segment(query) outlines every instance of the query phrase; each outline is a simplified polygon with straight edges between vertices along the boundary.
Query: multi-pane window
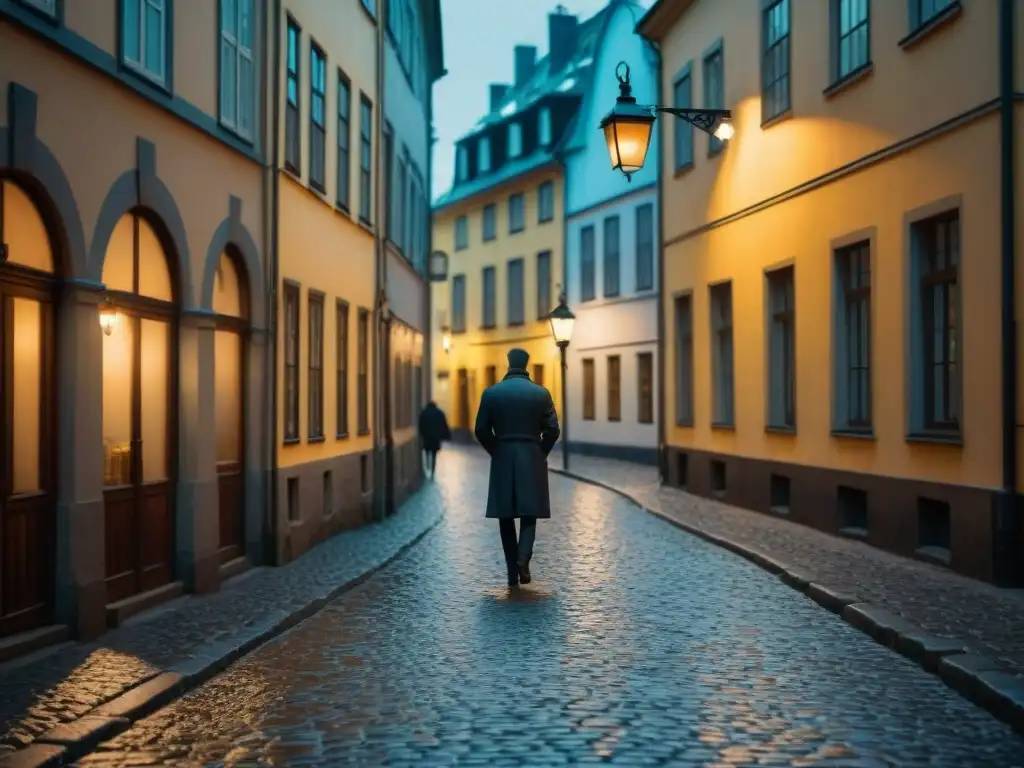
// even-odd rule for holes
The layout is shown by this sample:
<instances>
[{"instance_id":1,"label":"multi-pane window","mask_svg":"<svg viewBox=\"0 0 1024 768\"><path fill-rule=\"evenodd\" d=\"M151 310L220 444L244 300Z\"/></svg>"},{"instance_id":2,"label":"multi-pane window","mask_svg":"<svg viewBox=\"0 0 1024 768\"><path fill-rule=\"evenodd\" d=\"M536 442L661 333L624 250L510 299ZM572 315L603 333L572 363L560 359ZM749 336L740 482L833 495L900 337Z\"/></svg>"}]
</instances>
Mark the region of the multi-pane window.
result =
<instances>
[{"instance_id":1,"label":"multi-pane window","mask_svg":"<svg viewBox=\"0 0 1024 768\"><path fill-rule=\"evenodd\" d=\"M253 134L255 79L255 70L253 56L253 0L223 0L221 4L220 70L220 119L222 124L244 138L251 139Z\"/></svg>"},{"instance_id":2,"label":"multi-pane window","mask_svg":"<svg viewBox=\"0 0 1024 768\"><path fill-rule=\"evenodd\" d=\"M393 240L402 251L407 245L403 240L403 234L405 230L405 207L403 203L407 177L407 167L404 157L399 157L397 164L397 171L394 189L390 191L394 201L394 227L392 231Z\"/></svg>"},{"instance_id":3,"label":"multi-pane window","mask_svg":"<svg viewBox=\"0 0 1024 768\"><path fill-rule=\"evenodd\" d=\"M734 425L734 377L733 364L734 360L733 339L732 296L731 282L716 284L710 288L712 340L713 418L713 423L717 425Z\"/></svg>"},{"instance_id":4,"label":"multi-pane window","mask_svg":"<svg viewBox=\"0 0 1024 768\"><path fill-rule=\"evenodd\" d=\"M674 134L675 168L677 171L690 166L693 162L693 127L688 121L677 119L672 122ZM692 83L689 66L684 72L673 84L673 106L677 108L686 109L692 108Z\"/></svg>"},{"instance_id":5,"label":"multi-pane window","mask_svg":"<svg viewBox=\"0 0 1024 768\"><path fill-rule=\"evenodd\" d=\"M596 294L595 279L595 231L593 225L588 225L580 229L580 267L581 275L580 298L581 302L593 300Z\"/></svg>"},{"instance_id":6,"label":"multi-pane window","mask_svg":"<svg viewBox=\"0 0 1024 768\"><path fill-rule=\"evenodd\" d=\"M311 291L308 297L308 386L308 422L307 439L312 440L324 438L323 409L324 402L323 398L324 382L323 362L324 342L323 338L324 322L324 299L323 294Z\"/></svg>"},{"instance_id":7,"label":"multi-pane window","mask_svg":"<svg viewBox=\"0 0 1024 768\"><path fill-rule=\"evenodd\" d=\"M768 342L769 352L769 405L768 409L769 427L794 428L796 424L795 395L795 318L794 267L784 267L768 274L769 334Z\"/></svg>"},{"instance_id":8,"label":"multi-pane window","mask_svg":"<svg viewBox=\"0 0 1024 768\"><path fill-rule=\"evenodd\" d=\"M919 274L920 347L923 353L923 377L924 427L930 430L955 431L959 429L961 417L961 378L959 368L962 354L959 348L960 324L959 299L960 230L958 212L953 212L915 224L914 232Z\"/></svg>"},{"instance_id":9,"label":"multi-pane window","mask_svg":"<svg viewBox=\"0 0 1024 768\"><path fill-rule=\"evenodd\" d=\"M546 147L552 142L552 125L551 112L549 107L542 107L539 113L538 134L538 140L541 147Z\"/></svg>"},{"instance_id":10,"label":"multi-pane window","mask_svg":"<svg viewBox=\"0 0 1024 768\"><path fill-rule=\"evenodd\" d=\"M775 0L766 4L762 14L762 120L767 121L788 111L790 106L790 0Z\"/></svg>"},{"instance_id":11,"label":"multi-pane window","mask_svg":"<svg viewBox=\"0 0 1024 768\"><path fill-rule=\"evenodd\" d=\"M468 150L464 145L457 148L457 181L465 181L468 177Z\"/></svg>"},{"instance_id":12,"label":"multi-pane window","mask_svg":"<svg viewBox=\"0 0 1024 768\"><path fill-rule=\"evenodd\" d=\"M21 0L21 2L52 18L56 18L57 14L57 0Z\"/></svg>"},{"instance_id":13,"label":"multi-pane window","mask_svg":"<svg viewBox=\"0 0 1024 768\"><path fill-rule=\"evenodd\" d=\"M300 173L300 154L299 79L301 31L293 19L289 18L287 25L287 38L286 61L287 68L286 81L285 140L285 166L294 173Z\"/></svg>"},{"instance_id":14,"label":"multi-pane window","mask_svg":"<svg viewBox=\"0 0 1024 768\"><path fill-rule=\"evenodd\" d=\"M337 100L337 185L336 203L347 210L350 205L350 131L351 83L340 69L338 73Z\"/></svg>"},{"instance_id":15,"label":"multi-pane window","mask_svg":"<svg viewBox=\"0 0 1024 768\"><path fill-rule=\"evenodd\" d=\"M310 154L309 184L323 193L325 187L325 147L326 125L325 101L326 75L326 59L322 50L315 44L311 44L310 100L310 115L309 136Z\"/></svg>"},{"instance_id":16,"label":"multi-pane window","mask_svg":"<svg viewBox=\"0 0 1024 768\"><path fill-rule=\"evenodd\" d=\"M483 267L482 274L482 306L483 328L493 328L496 324L496 274L495 267L491 266Z\"/></svg>"},{"instance_id":17,"label":"multi-pane window","mask_svg":"<svg viewBox=\"0 0 1024 768\"><path fill-rule=\"evenodd\" d=\"M292 283L284 283L284 379L284 440L289 441L299 440L299 372L298 368L299 354L299 287Z\"/></svg>"},{"instance_id":18,"label":"multi-pane window","mask_svg":"<svg viewBox=\"0 0 1024 768\"><path fill-rule=\"evenodd\" d=\"M336 304L336 343L335 347L336 363L336 436L341 437L346 436L349 430L348 419L348 377L349 331L349 306L346 302L338 300Z\"/></svg>"},{"instance_id":19,"label":"multi-pane window","mask_svg":"<svg viewBox=\"0 0 1024 768\"><path fill-rule=\"evenodd\" d=\"M603 224L603 246L604 250L603 267L603 297L617 297L620 292L620 220L618 215L605 217Z\"/></svg>"},{"instance_id":20,"label":"multi-pane window","mask_svg":"<svg viewBox=\"0 0 1024 768\"><path fill-rule=\"evenodd\" d=\"M582 361L583 369L583 420L593 421L596 418L595 397L595 367L593 359L589 358Z\"/></svg>"},{"instance_id":21,"label":"multi-pane window","mask_svg":"<svg viewBox=\"0 0 1024 768\"><path fill-rule=\"evenodd\" d=\"M640 291L653 289L654 285L654 220L652 203L644 203L636 207L636 290Z\"/></svg>"},{"instance_id":22,"label":"multi-pane window","mask_svg":"<svg viewBox=\"0 0 1024 768\"><path fill-rule=\"evenodd\" d=\"M546 319L553 308L551 296L551 251L542 251L537 254L537 319Z\"/></svg>"},{"instance_id":23,"label":"multi-pane window","mask_svg":"<svg viewBox=\"0 0 1024 768\"><path fill-rule=\"evenodd\" d=\"M490 241L496 239L496 205L493 203L489 203L484 206L482 214L483 220L482 224L483 238L484 241Z\"/></svg>"},{"instance_id":24,"label":"multi-pane window","mask_svg":"<svg viewBox=\"0 0 1024 768\"><path fill-rule=\"evenodd\" d=\"M385 201L385 238L394 241L394 226L395 222L393 193L394 143L394 134L389 122L386 122L382 133L383 167L383 177Z\"/></svg>"},{"instance_id":25,"label":"multi-pane window","mask_svg":"<svg viewBox=\"0 0 1024 768\"><path fill-rule=\"evenodd\" d=\"M469 243L468 220L467 216L461 215L456 219L455 226L455 241L454 246L456 251L462 250L467 248Z\"/></svg>"},{"instance_id":26,"label":"multi-pane window","mask_svg":"<svg viewBox=\"0 0 1024 768\"><path fill-rule=\"evenodd\" d=\"M693 334L692 297L688 295L676 296L674 303L675 319L675 382L676 386L675 397L676 424L680 426L689 426L693 424L693 384L694 380L693 361Z\"/></svg>"},{"instance_id":27,"label":"multi-pane window","mask_svg":"<svg viewBox=\"0 0 1024 768\"><path fill-rule=\"evenodd\" d=\"M544 223L553 220L554 216L554 185L552 181L545 181L538 187L538 223Z\"/></svg>"},{"instance_id":28,"label":"multi-pane window","mask_svg":"<svg viewBox=\"0 0 1024 768\"><path fill-rule=\"evenodd\" d=\"M519 325L524 323L525 319L524 282L524 258L516 258L508 262L508 294L507 299L508 305L507 312L509 325Z\"/></svg>"},{"instance_id":29,"label":"multi-pane window","mask_svg":"<svg viewBox=\"0 0 1024 768\"><path fill-rule=\"evenodd\" d=\"M621 357L617 355L607 356L607 421L621 421Z\"/></svg>"},{"instance_id":30,"label":"multi-pane window","mask_svg":"<svg viewBox=\"0 0 1024 768\"><path fill-rule=\"evenodd\" d=\"M490 171L491 167L491 146L489 137L486 136L479 139L477 146L477 161L478 173L486 173Z\"/></svg>"},{"instance_id":31,"label":"multi-pane window","mask_svg":"<svg viewBox=\"0 0 1024 768\"><path fill-rule=\"evenodd\" d=\"M464 332L466 329L466 287L465 274L453 275L452 282L452 293L451 302L452 320L451 329L453 333L458 332Z\"/></svg>"},{"instance_id":32,"label":"multi-pane window","mask_svg":"<svg viewBox=\"0 0 1024 768\"><path fill-rule=\"evenodd\" d=\"M366 222L371 222L371 176L372 154L373 110L372 103L365 95L361 95L361 154L360 161L361 165L360 188L360 218Z\"/></svg>"},{"instance_id":33,"label":"multi-pane window","mask_svg":"<svg viewBox=\"0 0 1024 768\"><path fill-rule=\"evenodd\" d=\"M913 31L925 25L948 8L953 5L956 0L910 0L910 29Z\"/></svg>"},{"instance_id":34,"label":"multi-pane window","mask_svg":"<svg viewBox=\"0 0 1024 768\"><path fill-rule=\"evenodd\" d=\"M517 121L513 121L508 126L508 154L509 158L517 158L522 154L523 146L522 125Z\"/></svg>"},{"instance_id":35,"label":"multi-pane window","mask_svg":"<svg viewBox=\"0 0 1024 768\"><path fill-rule=\"evenodd\" d=\"M646 424L654 423L654 408L653 385L654 376L653 353L649 352L644 352L637 355L638 371L638 422Z\"/></svg>"},{"instance_id":36,"label":"multi-pane window","mask_svg":"<svg viewBox=\"0 0 1024 768\"><path fill-rule=\"evenodd\" d=\"M515 233L522 231L525 226L525 198L523 192L511 194L508 201L509 211L509 233Z\"/></svg>"},{"instance_id":37,"label":"multi-pane window","mask_svg":"<svg viewBox=\"0 0 1024 768\"><path fill-rule=\"evenodd\" d=\"M369 401L368 380L369 358L369 311L361 308L358 315L357 357L357 407L358 430L361 435L369 432Z\"/></svg>"},{"instance_id":38,"label":"multi-pane window","mask_svg":"<svg viewBox=\"0 0 1024 768\"><path fill-rule=\"evenodd\" d=\"M724 51L720 44L705 56L703 64L704 106L709 109L723 109L725 104L724 91ZM724 146L724 141L710 134L708 148L709 155L717 154Z\"/></svg>"},{"instance_id":39,"label":"multi-pane window","mask_svg":"<svg viewBox=\"0 0 1024 768\"><path fill-rule=\"evenodd\" d=\"M835 263L841 300L840 313L837 317L836 355L838 364L836 386L837 400L836 414L839 428L854 430L870 430L872 422L871 411L871 288L870 245L865 241L838 250L835 255Z\"/></svg>"},{"instance_id":40,"label":"multi-pane window","mask_svg":"<svg viewBox=\"0 0 1024 768\"><path fill-rule=\"evenodd\" d=\"M866 66L869 62L870 54L869 31L870 0L832 0L833 52L833 81L840 81Z\"/></svg>"},{"instance_id":41,"label":"multi-pane window","mask_svg":"<svg viewBox=\"0 0 1024 768\"><path fill-rule=\"evenodd\" d=\"M171 40L169 30L166 0L122 0L122 47L124 63L133 70L160 85L167 86L169 77L168 65Z\"/></svg>"}]
</instances>

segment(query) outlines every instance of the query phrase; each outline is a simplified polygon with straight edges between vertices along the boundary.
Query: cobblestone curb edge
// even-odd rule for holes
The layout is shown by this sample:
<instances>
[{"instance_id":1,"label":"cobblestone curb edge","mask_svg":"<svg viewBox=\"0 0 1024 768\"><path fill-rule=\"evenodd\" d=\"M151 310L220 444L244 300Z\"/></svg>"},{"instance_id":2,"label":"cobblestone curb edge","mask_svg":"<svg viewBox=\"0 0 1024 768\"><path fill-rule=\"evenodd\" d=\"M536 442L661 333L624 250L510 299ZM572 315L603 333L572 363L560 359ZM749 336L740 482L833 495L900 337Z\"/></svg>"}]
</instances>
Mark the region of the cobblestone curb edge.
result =
<instances>
[{"instance_id":1,"label":"cobblestone curb edge","mask_svg":"<svg viewBox=\"0 0 1024 768\"><path fill-rule=\"evenodd\" d=\"M649 508L618 487L569 471L549 466L550 472L605 489L619 495L646 512L704 540L741 556L781 579L785 583L835 614L879 643L899 653L938 677L959 694L1009 725L1024 736L1024 679L988 658L971 652L966 642L931 635L902 617L859 600L856 596L814 581L814 577L753 548L687 523L659 510Z\"/></svg>"},{"instance_id":2,"label":"cobblestone curb edge","mask_svg":"<svg viewBox=\"0 0 1024 768\"><path fill-rule=\"evenodd\" d=\"M0 759L0 768L47 768L72 764L104 742L127 730L134 722L147 716L201 685L242 657L311 617L340 596L356 587L401 557L441 523L445 516L443 509L420 530L391 554L359 575L331 588L328 592L292 612L269 628L242 642L196 659L186 667L159 673L71 722L58 725L34 740L32 744Z\"/></svg>"}]
</instances>

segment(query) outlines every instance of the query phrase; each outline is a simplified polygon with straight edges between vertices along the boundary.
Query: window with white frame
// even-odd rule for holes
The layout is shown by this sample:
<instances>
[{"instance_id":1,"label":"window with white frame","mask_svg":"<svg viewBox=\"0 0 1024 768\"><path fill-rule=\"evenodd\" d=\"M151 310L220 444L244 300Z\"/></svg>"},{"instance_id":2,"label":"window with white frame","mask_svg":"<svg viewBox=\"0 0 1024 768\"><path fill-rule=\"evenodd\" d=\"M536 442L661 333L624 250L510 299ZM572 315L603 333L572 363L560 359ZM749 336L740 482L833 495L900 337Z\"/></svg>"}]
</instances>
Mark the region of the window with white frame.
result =
<instances>
[{"instance_id":1,"label":"window with white frame","mask_svg":"<svg viewBox=\"0 0 1024 768\"><path fill-rule=\"evenodd\" d=\"M547 107L543 107L539 113L539 124L538 141L541 147L546 147L552 142L552 121L551 110Z\"/></svg>"},{"instance_id":2,"label":"window with white frame","mask_svg":"<svg viewBox=\"0 0 1024 768\"><path fill-rule=\"evenodd\" d=\"M769 367L768 372L768 426L776 428L793 429L796 425L795 390L795 315L794 268L790 266L771 271L767 276L769 309L768 334Z\"/></svg>"},{"instance_id":3,"label":"window with white frame","mask_svg":"<svg viewBox=\"0 0 1024 768\"><path fill-rule=\"evenodd\" d=\"M833 390L835 399L834 408L835 428L842 431L870 432L872 427L871 346L871 288L870 243L865 240L836 250L834 257L834 287L835 307L833 344L835 365Z\"/></svg>"},{"instance_id":4,"label":"window with white frame","mask_svg":"<svg viewBox=\"0 0 1024 768\"><path fill-rule=\"evenodd\" d=\"M712 343L713 423L719 426L734 426L734 365L732 301L731 281L714 285L710 289Z\"/></svg>"},{"instance_id":5,"label":"window with white frame","mask_svg":"<svg viewBox=\"0 0 1024 768\"><path fill-rule=\"evenodd\" d=\"M490 171L491 167L491 147L489 137L486 136L479 139L477 147L478 151L478 173L486 173Z\"/></svg>"},{"instance_id":6,"label":"window with white frame","mask_svg":"<svg viewBox=\"0 0 1024 768\"><path fill-rule=\"evenodd\" d=\"M221 0L220 105L221 124L245 138L251 139L253 135L255 79L255 70L253 56L253 0Z\"/></svg>"},{"instance_id":7,"label":"window with white frame","mask_svg":"<svg viewBox=\"0 0 1024 768\"><path fill-rule=\"evenodd\" d=\"M508 156L511 158L516 158L520 156L522 152L522 125L517 121L513 121L508 126Z\"/></svg>"},{"instance_id":8,"label":"window with white frame","mask_svg":"<svg viewBox=\"0 0 1024 768\"><path fill-rule=\"evenodd\" d=\"M126 65L160 85L167 85L168 79L169 39L169 30L167 19L166 0L122 0L122 44L123 58Z\"/></svg>"}]
</instances>

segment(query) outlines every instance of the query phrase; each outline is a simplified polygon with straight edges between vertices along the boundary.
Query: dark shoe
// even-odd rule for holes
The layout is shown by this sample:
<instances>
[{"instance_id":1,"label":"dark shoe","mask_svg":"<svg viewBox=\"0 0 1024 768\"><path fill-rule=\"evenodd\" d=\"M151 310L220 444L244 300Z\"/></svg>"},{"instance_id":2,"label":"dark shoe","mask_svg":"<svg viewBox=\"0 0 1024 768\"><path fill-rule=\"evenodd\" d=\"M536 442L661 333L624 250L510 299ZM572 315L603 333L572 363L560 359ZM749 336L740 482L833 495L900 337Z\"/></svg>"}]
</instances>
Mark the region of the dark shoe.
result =
<instances>
[{"instance_id":1,"label":"dark shoe","mask_svg":"<svg viewBox=\"0 0 1024 768\"><path fill-rule=\"evenodd\" d=\"M519 564L518 571L519 581L523 584L529 584L532 579L528 563L524 564Z\"/></svg>"},{"instance_id":2,"label":"dark shoe","mask_svg":"<svg viewBox=\"0 0 1024 768\"><path fill-rule=\"evenodd\" d=\"M519 574L516 569L513 568L508 570L508 585L510 588L519 586Z\"/></svg>"}]
</instances>

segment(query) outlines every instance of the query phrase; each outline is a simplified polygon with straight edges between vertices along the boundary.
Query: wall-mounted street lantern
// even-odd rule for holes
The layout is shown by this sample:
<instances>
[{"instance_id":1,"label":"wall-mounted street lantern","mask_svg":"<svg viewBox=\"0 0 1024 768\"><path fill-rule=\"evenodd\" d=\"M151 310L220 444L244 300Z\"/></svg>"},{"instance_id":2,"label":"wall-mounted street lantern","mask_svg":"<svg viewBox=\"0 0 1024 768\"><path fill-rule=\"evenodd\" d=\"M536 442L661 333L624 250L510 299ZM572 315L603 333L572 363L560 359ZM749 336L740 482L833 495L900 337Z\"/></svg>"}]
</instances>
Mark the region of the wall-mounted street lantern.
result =
<instances>
[{"instance_id":1,"label":"wall-mounted street lantern","mask_svg":"<svg viewBox=\"0 0 1024 768\"><path fill-rule=\"evenodd\" d=\"M448 254L442 251L435 251L430 255L428 267L429 279L433 282L443 282L447 280L448 264Z\"/></svg>"},{"instance_id":2,"label":"wall-mounted street lantern","mask_svg":"<svg viewBox=\"0 0 1024 768\"><path fill-rule=\"evenodd\" d=\"M620 62L616 68L616 76L619 81L620 94L613 109L600 121L600 128L605 135L613 170L620 170L630 182L631 175L643 168L650 143L654 122L658 113L672 114L699 129L723 141L728 141L734 134L731 111L722 109L689 109L649 105L638 105L632 94L630 82L630 70L626 62Z\"/></svg>"},{"instance_id":3,"label":"wall-mounted street lantern","mask_svg":"<svg viewBox=\"0 0 1024 768\"><path fill-rule=\"evenodd\" d=\"M452 347L452 338L449 326L442 326L442 347L445 354L449 354Z\"/></svg>"},{"instance_id":4,"label":"wall-mounted street lantern","mask_svg":"<svg viewBox=\"0 0 1024 768\"><path fill-rule=\"evenodd\" d=\"M114 306L106 306L99 311L99 323L104 335L111 336L120 319L119 314Z\"/></svg>"},{"instance_id":5,"label":"wall-mounted street lantern","mask_svg":"<svg viewBox=\"0 0 1024 768\"><path fill-rule=\"evenodd\" d=\"M568 432L569 425L567 401L567 369L566 350L570 343L575 320L575 316L569 308L565 291L561 291L559 297L559 303L548 315L551 327L552 336L559 349L561 364L561 399L563 407L563 421L561 428L563 470L568 471L569 465Z\"/></svg>"}]
</instances>

